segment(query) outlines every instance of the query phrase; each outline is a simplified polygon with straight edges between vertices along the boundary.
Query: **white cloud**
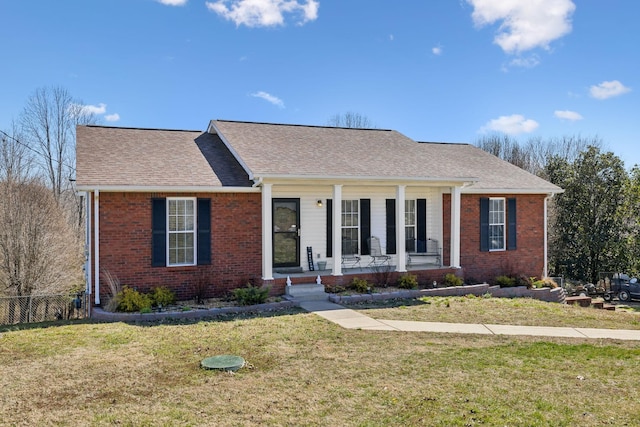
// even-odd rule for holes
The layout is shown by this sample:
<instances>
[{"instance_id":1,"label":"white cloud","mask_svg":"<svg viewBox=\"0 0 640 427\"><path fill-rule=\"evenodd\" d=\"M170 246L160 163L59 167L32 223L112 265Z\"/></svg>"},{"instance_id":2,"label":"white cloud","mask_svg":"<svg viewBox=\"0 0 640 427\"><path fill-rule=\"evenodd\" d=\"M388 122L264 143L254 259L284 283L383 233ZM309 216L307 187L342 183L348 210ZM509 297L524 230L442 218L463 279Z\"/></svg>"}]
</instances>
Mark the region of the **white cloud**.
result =
<instances>
[{"instance_id":1,"label":"white cloud","mask_svg":"<svg viewBox=\"0 0 640 427\"><path fill-rule=\"evenodd\" d=\"M605 81L597 85L590 86L590 95L594 98L602 100L605 99L621 95L632 90L624 85L620 82L616 80L612 81Z\"/></svg>"},{"instance_id":2,"label":"white cloud","mask_svg":"<svg viewBox=\"0 0 640 427\"><path fill-rule=\"evenodd\" d=\"M532 68L540 64L539 55L534 54L527 57L520 57L515 58L509 62L509 66L515 67L528 68Z\"/></svg>"},{"instance_id":3,"label":"white cloud","mask_svg":"<svg viewBox=\"0 0 640 427\"><path fill-rule=\"evenodd\" d=\"M442 54L442 47L438 46L434 47L431 50L433 54L438 56Z\"/></svg>"},{"instance_id":4,"label":"white cloud","mask_svg":"<svg viewBox=\"0 0 640 427\"><path fill-rule=\"evenodd\" d=\"M521 115L516 114L509 116L501 116L497 119L491 120L480 129L481 134L488 131L496 131L511 135L515 135L523 133L530 133L539 127L539 124L534 120L530 119L526 119Z\"/></svg>"},{"instance_id":5,"label":"white cloud","mask_svg":"<svg viewBox=\"0 0 640 427\"><path fill-rule=\"evenodd\" d=\"M580 114L576 112L568 110L557 110L554 112L554 116L560 119L564 120L575 121L582 120L583 116Z\"/></svg>"},{"instance_id":6,"label":"white cloud","mask_svg":"<svg viewBox=\"0 0 640 427\"><path fill-rule=\"evenodd\" d=\"M98 106L92 105L80 105L76 106L79 107L82 113L87 114L95 114L100 115L105 113L106 111L106 104L102 103L99 103Z\"/></svg>"},{"instance_id":7,"label":"white cloud","mask_svg":"<svg viewBox=\"0 0 640 427\"><path fill-rule=\"evenodd\" d=\"M494 43L498 44L506 53L517 53L540 47L548 49L549 43L571 32L571 16L577 6L570 0L467 0L474 8L472 15L474 23L480 27L501 21Z\"/></svg>"},{"instance_id":8,"label":"white cloud","mask_svg":"<svg viewBox=\"0 0 640 427\"><path fill-rule=\"evenodd\" d=\"M280 108L285 108L284 103L281 99L268 93L263 91L261 91L251 94L251 96L263 99L270 103L279 107Z\"/></svg>"},{"instance_id":9,"label":"white cloud","mask_svg":"<svg viewBox=\"0 0 640 427\"><path fill-rule=\"evenodd\" d=\"M188 0L156 0L160 3L165 5L174 6L182 6L186 4Z\"/></svg>"},{"instance_id":10,"label":"white cloud","mask_svg":"<svg viewBox=\"0 0 640 427\"><path fill-rule=\"evenodd\" d=\"M296 0L215 0L217 1L206 1L207 8L228 20L233 21L237 26L244 25L251 27L264 27L284 25L284 13L293 14L299 17L298 25L302 25L310 21L316 20L318 16L319 1L313 0L305 0L303 4Z\"/></svg>"},{"instance_id":11,"label":"white cloud","mask_svg":"<svg viewBox=\"0 0 640 427\"><path fill-rule=\"evenodd\" d=\"M394 40L394 35L392 34L389 35L389 40L392 41Z\"/></svg>"},{"instance_id":12,"label":"white cloud","mask_svg":"<svg viewBox=\"0 0 640 427\"><path fill-rule=\"evenodd\" d=\"M120 120L120 117L118 113L106 114L107 110L107 105L103 103L99 103L98 105L90 105L72 104L71 108L72 108L74 113L79 114L84 114L88 115L92 114L97 116L104 115L104 119L109 122L112 122Z\"/></svg>"}]
</instances>

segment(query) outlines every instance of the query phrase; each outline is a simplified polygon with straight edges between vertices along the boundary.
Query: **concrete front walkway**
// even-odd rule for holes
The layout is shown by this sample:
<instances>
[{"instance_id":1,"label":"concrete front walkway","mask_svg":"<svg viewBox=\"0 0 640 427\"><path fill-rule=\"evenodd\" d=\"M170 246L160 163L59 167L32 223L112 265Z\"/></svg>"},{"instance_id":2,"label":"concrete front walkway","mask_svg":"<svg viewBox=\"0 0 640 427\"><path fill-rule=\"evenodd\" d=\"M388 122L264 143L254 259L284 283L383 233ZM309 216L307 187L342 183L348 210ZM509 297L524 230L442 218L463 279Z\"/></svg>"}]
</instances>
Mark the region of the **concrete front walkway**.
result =
<instances>
[{"instance_id":1,"label":"concrete front walkway","mask_svg":"<svg viewBox=\"0 0 640 427\"><path fill-rule=\"evenodd\" d=\"M301 301L299 306L347 329L425 332L498 335L517 335L579 338L633 340L640 341L640 330L622 330L562 327L522 326L506 325L472 324L390 320L381 320L373 319L356 311L337 304L326 301Z\"/></svg>"}]
</instances>

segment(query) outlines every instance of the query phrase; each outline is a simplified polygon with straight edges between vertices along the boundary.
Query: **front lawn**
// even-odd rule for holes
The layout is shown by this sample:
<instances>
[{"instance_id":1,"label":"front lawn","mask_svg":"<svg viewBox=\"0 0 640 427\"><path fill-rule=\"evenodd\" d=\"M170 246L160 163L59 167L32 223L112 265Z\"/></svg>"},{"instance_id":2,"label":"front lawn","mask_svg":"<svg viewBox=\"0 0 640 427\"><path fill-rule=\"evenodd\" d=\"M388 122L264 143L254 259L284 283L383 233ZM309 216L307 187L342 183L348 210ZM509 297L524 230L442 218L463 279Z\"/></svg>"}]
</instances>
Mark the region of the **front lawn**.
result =
<instances>
[{"instance_id":1,"label":"front lawn","mask_svg":"<svg viewBox=\"0 0 640 427\"><path fill-rule=\"evenodd\" d=\"M616 311L612 311L581 307L574 305L551 303L525 298L487 298L470 295L461 297L425 297L417 299L364 302L350 305L350 307L377 319L464 323L494 324L596 328L615 329L640 329L640 313L627 305L616 304Z\"/></svg>"},{"instance_id":2,"label":"front lawn","mask_svg":"<svg viewBox=\"0 0 640 427\"><path fill-rule=\"evenodd\" d=\"M359 425L372 426L405 425L466 426L472 425L549 426L639 425L640 403L636 392L640 374L640 343L622 341L346 330L308 313L283 312L277 315L192 323L108 324L85 323L0 328L0 424L7 425L274 425ZM234 374L202 370L198 365L203 358L221 354L242 355L251 364ZM502 323L488 313L479 314L477 306L460 304L459 317L483 316L487 323ZM375 316L393 319L420 306L376 309ZM503 300L521 313L518 317L536 318L539 307L518 306L523 300ZM591 318L593 309L577 309L571 312L578 324ZM619 327L628 326L627 314L620 313ZM480 304L494 304L489 300L478 299Z\"/></svg>"}]
</instances>

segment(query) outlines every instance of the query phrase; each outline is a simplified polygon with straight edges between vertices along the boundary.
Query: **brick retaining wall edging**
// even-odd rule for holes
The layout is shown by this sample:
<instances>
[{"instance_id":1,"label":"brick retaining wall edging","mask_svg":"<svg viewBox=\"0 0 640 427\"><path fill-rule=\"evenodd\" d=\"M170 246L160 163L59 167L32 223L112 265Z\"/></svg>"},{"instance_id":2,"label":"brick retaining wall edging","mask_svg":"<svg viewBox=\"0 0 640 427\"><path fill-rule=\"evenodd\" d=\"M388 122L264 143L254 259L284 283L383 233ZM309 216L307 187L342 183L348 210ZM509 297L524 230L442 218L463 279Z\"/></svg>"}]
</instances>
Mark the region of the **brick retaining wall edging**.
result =
<instances>
[{"instance_id":1,"label":"brick retaining wall edging","mask_svg":"<svg viewBox=\"0 0 640 427\"><path fill-rule=\"evenodd\" d=\"M479 284L440 288L415 290L407 290L384 293L363 294L343 296L329 293L328 298L330 302L347 304L358 302L391 299L397 299L418 298L428 296L459 296L470 295L481 296L488 293L495 297L511 298L522 297L527 297L549 302L565 303L566 294L562 288L554 288L528 289L524 286L520 287L501 288L497 286L491 286L487 284ZM186 311L177 311L141 313L108 312L98 307L93 307L91 311L91 319L100 321L115 322L139 322L156 321L166 319L199 319L228 314L252 312L262 312L299 307L299 301L282 301L280 302L268 303L249 306L226 307L207 309L197 309Z\"/></svg>"},{"instance_id":2,"label":"brick retaining wall edging","mask_svg":"<svg viewBox=\"0 0 640 427\"><path fill-rule=\"evenodd\" d=\"M441 288L414 290L408 290L385 293L381 293L350 295L344 296L333 294L329 294L329 301L336 303L343 303L347 304L364 301L374 301L388 299L417 298L429 296L458 296L471 295L480 296L489 293L493 297L513 298L520 297L527 297L548 302L564 303L566 295L562 288L552 288L528 289L524 286L517 287L501 288L498 286L492 286L486 284L469 285Z\"/></svg>"},{"instance_id":3,"label":"brick retaining wall edging","mask_svg":"<svg viewBox=\"0 0 640 427\"><path fill-rule=\"evenodd\" d=\"M215 317L219 315L252 312L264 312L297 307L300 305L296 302L292 301L283 301L279 302L269 303L247 306L227 307L223 307L207 309L195 309L187 311L174 311L143 313L133 313L109 312L97 307L92 308L91 319L95 320L113 322L141 322L154 321L166 319L198 319L202 318Z\"/></svg>"}]
</instances>

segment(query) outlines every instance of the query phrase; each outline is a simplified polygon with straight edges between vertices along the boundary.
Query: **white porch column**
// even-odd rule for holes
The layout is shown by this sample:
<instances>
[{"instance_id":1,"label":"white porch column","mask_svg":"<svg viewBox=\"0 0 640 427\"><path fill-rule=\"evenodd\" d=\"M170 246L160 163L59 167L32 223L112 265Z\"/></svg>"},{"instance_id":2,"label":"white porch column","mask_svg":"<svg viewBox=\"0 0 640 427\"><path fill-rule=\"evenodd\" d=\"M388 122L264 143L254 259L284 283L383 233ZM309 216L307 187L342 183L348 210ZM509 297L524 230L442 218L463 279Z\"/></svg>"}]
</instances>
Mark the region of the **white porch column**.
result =
<instances>
[{"instance_id":1,"label":"white porch column","mask_svg":"<svg viewBox=\"0 0 640 427\"><path fill-rule=\"evenodd\" d=\"M94 272L95 292L94 301L96 305L100 304L100 280L99 249L99 190L95 189L94 194L94 261L94 265L95 269Z\"/></svg>"},{"instance_id":2,"label":"white porch column","mask_svg":"<svg viewBox=\"0 0 640 427\"><path fill-rule=\"evenodd\" d=\"M405 193L406 185L398 185L396 191L396 252L398 257L396 271L401 272L406 272L406 248L405 242L406 238L405 221Z\"/></svg>"},{"instance_id":3,"label":"white porch column","mask_svg":"<svg viewBox=\"0 0 640 427\"><path fill-rule=\"evenodd\" d=\"M450 255L450 266L456 268L460 268L460 232L461 210L461 187L451 187L451 232Z\"/></svg>"},{"instance_id":4,"label":"white porch column","mask_svg":"<svg viewBox=\"0 0 640 427\"><path fill-rule=\"evenodd\" d=\"M332 253L333 257L332 262L332 276L342 276L341 265L342 267L342 250L341 217L342 185L337 184L333 186L333 192L332 233Z\"/></svg>"},{"instance_id":5,"label":"white porch column","mask_svg":"<svg viewBox=\"0 0 640 427\"><path fill-rule=\"evenodd\" d=\"M273 232L272 209L272 184L263 183L262 186L262 264L262 280L273 280Z\"/></svg>"}]
</instances>

